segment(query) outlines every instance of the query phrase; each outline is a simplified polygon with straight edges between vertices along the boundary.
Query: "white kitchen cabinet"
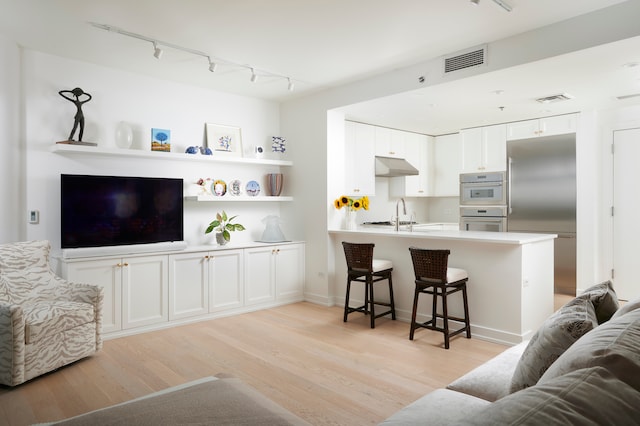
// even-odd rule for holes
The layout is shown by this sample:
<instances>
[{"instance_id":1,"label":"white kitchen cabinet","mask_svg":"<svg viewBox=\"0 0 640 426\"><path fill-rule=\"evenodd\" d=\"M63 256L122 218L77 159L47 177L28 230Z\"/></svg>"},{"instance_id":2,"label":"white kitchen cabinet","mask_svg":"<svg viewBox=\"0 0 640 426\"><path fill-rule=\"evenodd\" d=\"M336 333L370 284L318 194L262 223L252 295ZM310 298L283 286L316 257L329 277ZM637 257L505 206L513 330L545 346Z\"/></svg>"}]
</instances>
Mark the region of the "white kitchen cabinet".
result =
<instances>
[{"instance_id":1,"label":"white kitchen cabinet","mask_svg":"<svg viewBox=\"0 0 640 426\"><path fill-rule=\"evenodd\" d=\"M506 171L506 125L504 124L490 126L473 128L461 130L460 135L462 150L462 172L466 173L496 171Z\"/></svg>"},{"instance_id":2,"label":"white kitchen cabinet","mask_svg":"<svg viewBox=\"0 0 640 426\"><path fill-rule=\"evenodd\" d=\"M304 277L304 246L300 244L289 244L245 249L245 305L251 305L281 301L291 301L302 300Z\"/></svg>"},{"instance_id":3,"label":"white kitchen cabinet","mask_svg":"<svg viewBox=\"0 0 640 426\"><path fill-rule=\"evenodd\" d=\"M375 195L375 127L370 125L346 121L345 126L345 184L343 192L347 195L358 197L366 195Z\"/></svg>"},{"instance_id":4,"label":"white kitchen cabinet","mask_svg":"<svg viewBox=\"0 0 640 426\"><path fill-rule=\"evenodd\" d=\"M512 140L572 133L575 133L577 128L577 114L567 114L562 115L524 121L509 123L507 125L507 140Z\"/></svg>"},{"instance_id":5,"label":"white kitchen cabinet","mask_svg":"<svg viewBox=\"0 0 640 426\"><path fill-rule=\"evenodd\" d=\"M209 253L207 261L208 265L209 279L209 308L210 312L218 312L233 308L241 308L244 304L244 251L240 249L233 250L220 250Z\"/></svg>"},{"instance_id":6,"label":"white kitchen cabinet","mask_svg":"<svg viewBox=\"0 0 640 426\"><path fill-rule=\"evenodd\" d=\"M390 179L390 195L394 197L426 197L431 195L433 186L430 178L431 174L430 165L430 154L433 141L433 137L425 135L409 132L404 132L406 160L419 170L419 175L400 177L394 177Z\"/></svg>"},{"instance_id":7,"label":"white kitchen cabinet","mask_svg":"<svg viewBox=\"0 0 640 426\"><path fill-rule=\"evenodd\" d=\"M155 324L168 321L168 255L149 255L122 259L122 265L120 269L122 274L122 328L126 329Z\"/></svg>"},{"instance_id":8,"label":"white kitchen cabinet","mask_svg":"<svg viewBox=\"0 0 640 426\"><path fill-rule=\"evenodd\" d=\"M459 197L459 175L462 170L462 149L460 141L460 135L457 133L448 135L436 136L434 142L434 158L431 177L434 182L434 187L433 196L442 197Z\"/></svg>"},{"instance_id":9,"label":"white kitchen cabinet","mask_svg":"<svg viewBox=\"0 0 640 426\"><path fill-rule=\"evenodd\" d=\"M380 156L398 158L406 158L406 143L405 138L410 133L378 126L373 126L375 130L375 155Z\"/></svg>"},{"instance_id":10,"label":"white kitchen cabinet","mask_svg":"<svg viewBox=\"0 0 640 426\"><path fill-rule=\"evenodd\" d=\"M173 320L205 314L209 312L209 252L197 252L193 253L182 253L169 256L169 320Z\"/></svg>"},{"instance_id":11,"label":"white kitchen cabinet","mask_svg":"<svg viewBox=\"0 0 640 426\"><path fill-rule=\"evenodd\" d=\"M122 261L118 259L97 259L99 260L74 261L62 262L61 264L63 277L72 282L85 283L102 286L104 290L102 329L104 333L107 333L121 330L122 326L122 312L121 308L122 288Z\"/></svg>"}]
</instances>

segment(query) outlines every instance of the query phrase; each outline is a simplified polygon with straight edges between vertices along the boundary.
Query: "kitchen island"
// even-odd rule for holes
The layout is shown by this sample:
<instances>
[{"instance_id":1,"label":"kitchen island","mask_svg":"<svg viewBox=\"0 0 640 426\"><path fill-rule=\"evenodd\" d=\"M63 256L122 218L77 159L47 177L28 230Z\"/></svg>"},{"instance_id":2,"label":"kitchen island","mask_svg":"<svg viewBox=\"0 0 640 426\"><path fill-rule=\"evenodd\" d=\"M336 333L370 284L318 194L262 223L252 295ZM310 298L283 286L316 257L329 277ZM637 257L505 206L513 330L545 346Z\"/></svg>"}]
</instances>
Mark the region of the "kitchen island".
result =
<instances>
[{"instance_id":1,"label":"kitchen island","mask_svg":"<svg viewBox=\"0 0 640 426\"><path fill-rule=\"evenodd\" d=\"M555 234L540 234L420 229L394 231L393 227L360 227L355 230L329 230L334 256L334 297L338 305L344 305L347 271L342 242L375 243L374 257L392 260L393 264L393 284L397 318L409 322L411 316L415 278L409 250L410 246L431 249L450 249L449 266L465 269L469 274L468 289L470 318L472 327L472 336L505 344L514 344L529 339L546 318L554 312L554 244ZM418 321L430 320L430 297L422 295L418 310ZM449 313L454 316L463 314L461 296L455 295L449 299ZM357 287L353 287L351 294L352 304L363 303L363 292ZM377 286L376 299L389 298L384 286ZM416 339L420 339L420 332L429 332L424 330L416 333ZM407 338L410 329L407 323Z\"/></svg>"}]
</instances>

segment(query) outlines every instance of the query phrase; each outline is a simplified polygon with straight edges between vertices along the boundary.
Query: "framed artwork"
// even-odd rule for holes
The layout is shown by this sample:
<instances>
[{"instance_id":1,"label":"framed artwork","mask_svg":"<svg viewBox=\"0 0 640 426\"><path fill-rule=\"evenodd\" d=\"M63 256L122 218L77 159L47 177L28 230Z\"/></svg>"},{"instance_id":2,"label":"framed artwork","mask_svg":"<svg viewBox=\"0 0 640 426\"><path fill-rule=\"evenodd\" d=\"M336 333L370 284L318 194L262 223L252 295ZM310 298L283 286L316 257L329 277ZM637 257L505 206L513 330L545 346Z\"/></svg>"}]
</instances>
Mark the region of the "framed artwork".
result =
<instances>
[{"instance_id":1,"label":"framed artwork","mask_svg":"<svg viewBox=\"0 0 640 426\"><path fill-rule=\"evenodd\" d=\"M237 127L207 123L206 124L206 133L207 147L212 150L213 155L242 156L241 128Z\"/></svg>"},{"instance_id":2,"label":"framed artwork","mask_svg":"<svg viewBox=\"0 0 640 426\"><path fill-rule=\"evenodd\" d=\"M171 144L170 137L171 133L169 129L165 129L151 128L151 150L153 151L170 152L171 148Z\"/></svg>"}]
</instances>

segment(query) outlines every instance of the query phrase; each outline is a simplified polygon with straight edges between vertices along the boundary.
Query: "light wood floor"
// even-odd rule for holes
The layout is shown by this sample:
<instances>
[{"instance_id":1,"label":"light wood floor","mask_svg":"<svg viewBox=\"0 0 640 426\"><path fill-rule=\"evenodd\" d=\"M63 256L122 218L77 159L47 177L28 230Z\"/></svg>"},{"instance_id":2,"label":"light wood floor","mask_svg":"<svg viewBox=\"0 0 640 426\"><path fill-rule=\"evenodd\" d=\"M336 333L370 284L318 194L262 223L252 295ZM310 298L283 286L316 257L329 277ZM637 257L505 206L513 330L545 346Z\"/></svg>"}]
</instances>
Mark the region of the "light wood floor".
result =
<instances>
[{"instance_id":1,"label":"light wood floor","mask_svg":"<svg viewBox=\"0 0 640 426\"><path fill-rule=\"evenodd\" d=\"M472 338L455 337L449 350L443 349L442 334L427 330L417 330L414 342L408 339L408 323L383 318L378 320L374 330L369 329L367 318L359 314L351 314L347 323L342 323L342 308L329 308L303 302L267 310L106 341L100 353L14 388L0 387L0 425L23 425L61 419L118 403L206 376L219 375L238 377L289 410L315 425L353 425L376 424L424 394L441 387L504 350L504 346Z\"/></svg>"}]
</instances>

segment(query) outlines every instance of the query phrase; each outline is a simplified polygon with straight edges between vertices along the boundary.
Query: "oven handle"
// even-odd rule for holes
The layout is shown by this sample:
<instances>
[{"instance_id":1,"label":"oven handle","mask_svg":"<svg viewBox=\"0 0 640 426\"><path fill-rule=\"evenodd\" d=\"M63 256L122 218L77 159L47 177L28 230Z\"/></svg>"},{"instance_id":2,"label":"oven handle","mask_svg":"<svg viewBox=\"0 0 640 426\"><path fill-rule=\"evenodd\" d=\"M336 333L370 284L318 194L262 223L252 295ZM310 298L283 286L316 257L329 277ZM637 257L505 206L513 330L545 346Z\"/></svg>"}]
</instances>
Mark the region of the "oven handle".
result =
<instances>
[{"instance_id":1,"label":"oven handle","mask_svg":"<svg viewBox=\"0 0 640 426\"><path fill-rule=\"evenodd\" d=\"M507 166L507 206L508 214L512 214L511 197L511 190L512 184L511 186L512 172L512 157L508 157Z\"/></svg>"}]
</instances>

